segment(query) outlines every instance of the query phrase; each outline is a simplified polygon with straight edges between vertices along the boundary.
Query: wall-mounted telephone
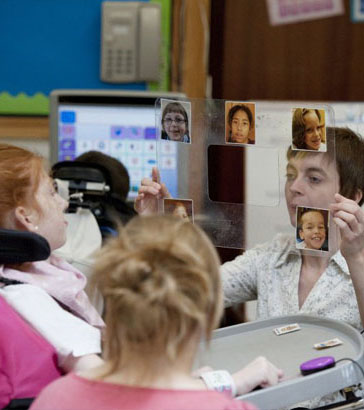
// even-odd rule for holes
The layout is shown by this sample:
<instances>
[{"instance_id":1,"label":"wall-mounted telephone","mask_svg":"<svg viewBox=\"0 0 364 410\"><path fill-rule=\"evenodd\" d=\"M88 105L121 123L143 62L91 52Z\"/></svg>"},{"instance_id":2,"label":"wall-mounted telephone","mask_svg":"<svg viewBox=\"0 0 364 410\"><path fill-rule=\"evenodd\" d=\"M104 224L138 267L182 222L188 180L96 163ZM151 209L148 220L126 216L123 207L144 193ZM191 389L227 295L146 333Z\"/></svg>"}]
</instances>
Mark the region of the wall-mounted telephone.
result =
<instances>
[{"instance_id":1,"label":"wall-mounted telephone","mask_svg":"<svg viewBox=\"0 0 364 410\"><path fill-rule=\"evenodd\" d=\"M161 10L159 4L134 1L135 2L120 2L106 1L102 3L102 32L101 55L101 80L112 83L142 81L158 81L159 79L161 36Z\"/></svg>"}]
</instances>

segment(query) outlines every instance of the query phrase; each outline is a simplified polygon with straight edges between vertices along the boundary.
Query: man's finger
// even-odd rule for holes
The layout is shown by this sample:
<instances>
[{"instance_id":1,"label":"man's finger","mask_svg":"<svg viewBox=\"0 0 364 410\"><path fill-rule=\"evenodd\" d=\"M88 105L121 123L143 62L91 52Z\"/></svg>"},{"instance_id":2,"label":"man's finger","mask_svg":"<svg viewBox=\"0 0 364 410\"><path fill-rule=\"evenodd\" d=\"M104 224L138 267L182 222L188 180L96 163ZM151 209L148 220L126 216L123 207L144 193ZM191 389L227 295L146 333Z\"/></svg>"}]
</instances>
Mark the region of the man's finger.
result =
<instances>
[{"instance_id":1,"label":"man's finger","mask_svg":"<svg viewBox=\"0 0 364 410\"><path fill-rule=\"evenodd\" d=\"M157 167L153 167L152 170L152 179L153 181L158 183L159 185L160 181L160 175L159 171Z\"/></svg>"}]
</instances>

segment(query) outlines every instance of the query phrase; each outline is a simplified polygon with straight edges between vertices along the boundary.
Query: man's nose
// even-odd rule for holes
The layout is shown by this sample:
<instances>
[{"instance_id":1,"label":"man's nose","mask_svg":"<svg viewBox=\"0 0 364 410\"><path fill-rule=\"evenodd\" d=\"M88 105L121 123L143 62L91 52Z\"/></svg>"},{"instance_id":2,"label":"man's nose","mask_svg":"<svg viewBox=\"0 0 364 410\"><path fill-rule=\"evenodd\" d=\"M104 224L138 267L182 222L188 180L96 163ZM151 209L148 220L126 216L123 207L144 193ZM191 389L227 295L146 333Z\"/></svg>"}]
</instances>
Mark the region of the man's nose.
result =
<instances>
[{"instance_id":1,"label":"man's nose","mask_svg":"<svg viewBox=\"0 0 364 410\"><path fill-rule=\"evenodd\" d=\"M297 177L293 182L292 181L289 188L291 192L298 193L303 193L304 185L303 180L302 182L301 178Z\"/></svg>"}]
</instances>

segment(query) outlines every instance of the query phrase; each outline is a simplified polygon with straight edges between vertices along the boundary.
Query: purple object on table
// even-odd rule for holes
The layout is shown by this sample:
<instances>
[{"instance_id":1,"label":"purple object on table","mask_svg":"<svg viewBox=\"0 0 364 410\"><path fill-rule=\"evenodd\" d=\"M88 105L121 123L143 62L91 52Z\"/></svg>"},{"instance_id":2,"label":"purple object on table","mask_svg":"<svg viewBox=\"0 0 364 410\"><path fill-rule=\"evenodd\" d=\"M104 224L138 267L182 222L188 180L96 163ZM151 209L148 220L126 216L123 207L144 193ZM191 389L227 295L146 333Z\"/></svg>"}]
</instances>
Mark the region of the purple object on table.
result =
<instances>
[{"instance_id":1,"label":"purple object on table","mask_svg":"<svg viewBox=\"0 0 364 410\"><path fill-rule=\"evenodd\" d=\"M305 362L300 365L301 374L303 375L307 375L316 372L329 368L334 367L335 365L335 361L334 357L330 356L323 356Z\"/></svg>"}]
</instances>

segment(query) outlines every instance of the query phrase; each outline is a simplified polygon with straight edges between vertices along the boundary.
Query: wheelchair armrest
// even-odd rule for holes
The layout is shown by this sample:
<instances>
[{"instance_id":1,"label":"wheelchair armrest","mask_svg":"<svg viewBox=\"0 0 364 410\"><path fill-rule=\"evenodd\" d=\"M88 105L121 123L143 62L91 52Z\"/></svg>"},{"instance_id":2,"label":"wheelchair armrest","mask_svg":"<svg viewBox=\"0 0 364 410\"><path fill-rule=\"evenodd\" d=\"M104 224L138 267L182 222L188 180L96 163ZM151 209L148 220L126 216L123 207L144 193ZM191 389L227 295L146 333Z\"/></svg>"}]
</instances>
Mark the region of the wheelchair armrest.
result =
<instances>
[{"instance_id":1,"label":"wheelchair armrest","mask_svg":"<svg viewBox=\"0 0 364 410\"><path fill-rule=\"evenodd\" d=\"M50 247L46 239L38 234L25 231L20 231L4 229L0 229L0 264L12 264L37 261L44 260L48 258L50 254Z\"/></svg>"}]
</instances>

